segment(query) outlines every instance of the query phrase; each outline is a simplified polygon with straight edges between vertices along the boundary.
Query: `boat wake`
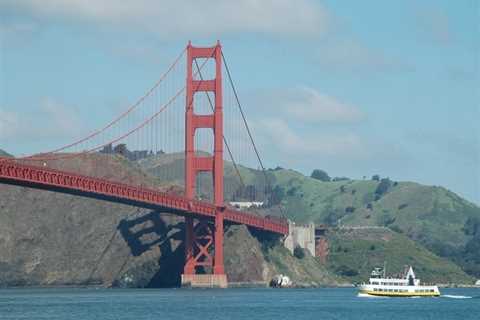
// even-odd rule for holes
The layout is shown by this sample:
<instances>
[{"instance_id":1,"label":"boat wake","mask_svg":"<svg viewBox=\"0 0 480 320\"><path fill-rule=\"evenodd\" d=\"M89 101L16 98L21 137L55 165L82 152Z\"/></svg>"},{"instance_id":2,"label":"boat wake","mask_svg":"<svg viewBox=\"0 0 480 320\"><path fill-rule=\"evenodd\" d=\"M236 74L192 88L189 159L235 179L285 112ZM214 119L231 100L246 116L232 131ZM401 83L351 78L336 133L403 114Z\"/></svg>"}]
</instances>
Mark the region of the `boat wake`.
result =
<instances>
[{"instance_id":1,"label":"boat wake","mask_svg":"<svg viewBox=\"0 0 480 320\"><path fill-rule=\"evenodd\" d=\"M455 295L441 295L442 298L460 299L470 299L474 297L470 296L456 295Z\"/></svg>"}]
</instances>

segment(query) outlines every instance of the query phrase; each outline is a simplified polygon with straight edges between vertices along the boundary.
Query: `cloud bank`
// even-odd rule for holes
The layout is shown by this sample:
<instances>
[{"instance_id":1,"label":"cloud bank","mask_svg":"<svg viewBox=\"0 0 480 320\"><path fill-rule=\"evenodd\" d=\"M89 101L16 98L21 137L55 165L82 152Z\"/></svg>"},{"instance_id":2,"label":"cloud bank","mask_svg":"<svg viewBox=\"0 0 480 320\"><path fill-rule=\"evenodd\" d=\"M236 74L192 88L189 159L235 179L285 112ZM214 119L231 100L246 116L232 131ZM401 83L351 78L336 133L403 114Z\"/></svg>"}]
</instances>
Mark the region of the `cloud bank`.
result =
<instances>
[{"instance_id":1,"label":"cloud bank","mask_svg":"<svg viewBox=\"0 0 480 320\"><path fill-rule=\"evenodd\" d=\"M73 138L86 131L80 116L75 108L67 106L52 99L48 98L43 100L36 112L25 114L8 110L6 107L0 108L0 142L7 144L14 140L14 142L36 140L48 140L62 138Z\"/></svg>"},{"instance_id":2,"label":"cloud bank","mask_svg":"<svg viewBox=\"0 0 480 320\"><path fill-rule=\"evenodd\" d=\"M106 26L120 27L126 30L136 29L152 32L164 38L170 38L188 35L220 35L231 33L247 32L296 37L306 37L317 36L325 32L328 22L328 14L325 8L317 2L312 0L238 0L234 1L216 0L190 0L182 1L148 0L127 1L107 0L100 1L86 0L27 0L23 1L5 0L0 3L0 8L21 15L29 15L35 18L60 19L71 21L94 23Z\"/></svg>"}]
</instances>

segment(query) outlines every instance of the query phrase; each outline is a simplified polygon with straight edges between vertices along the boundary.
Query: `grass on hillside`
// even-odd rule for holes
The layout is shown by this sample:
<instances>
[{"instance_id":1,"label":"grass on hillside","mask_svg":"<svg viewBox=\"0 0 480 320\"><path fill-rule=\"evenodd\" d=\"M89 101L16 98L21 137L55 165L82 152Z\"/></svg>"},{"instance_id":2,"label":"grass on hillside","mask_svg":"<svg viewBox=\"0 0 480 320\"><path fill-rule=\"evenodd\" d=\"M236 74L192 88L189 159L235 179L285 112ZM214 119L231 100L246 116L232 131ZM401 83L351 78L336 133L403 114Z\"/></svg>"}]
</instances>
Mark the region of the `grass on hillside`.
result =
<instances>
[{"instance_id":1,"label":"grass on hillside","mask_svg":"<svg viewBox=\"0 0 480 320\"><path fill-rule=\"evenodd\" d=\"M401 273L406 265L412 265L417 275L422 281L440 283L461 283L472 284L474 279L463 272L461 268L446 259L437 256L403 235L391 231L387 229L364 229L360 230L343 229L329 232L328 236L330 252L328 258L328 268L355 283L367 281L374 267L382 266L385 260L387 264L387 274Z\"/></svg>"}]
</instances>

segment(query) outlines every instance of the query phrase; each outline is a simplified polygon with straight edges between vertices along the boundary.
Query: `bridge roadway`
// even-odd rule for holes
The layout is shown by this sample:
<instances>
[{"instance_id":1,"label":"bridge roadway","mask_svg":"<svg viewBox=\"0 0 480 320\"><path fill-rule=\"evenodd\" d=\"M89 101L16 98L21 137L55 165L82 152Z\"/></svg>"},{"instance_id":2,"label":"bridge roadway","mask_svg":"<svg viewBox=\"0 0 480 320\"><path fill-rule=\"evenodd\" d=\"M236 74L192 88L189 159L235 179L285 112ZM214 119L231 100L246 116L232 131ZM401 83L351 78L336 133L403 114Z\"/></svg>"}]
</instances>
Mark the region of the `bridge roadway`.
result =
<instances>
[{"instance_id":1,"label":"bridge roadway","mask_svg":"<svg viewBox=\"0 0 480 320\"><path fill-rule=\"evenodd\" d=\"M146 188L128 185L98 178L80 175L74 173L18 163L7 158L0 158L0 183L64 193L85 197L98 199L140 207L163 211L183 216L205 217L214 220L216 209L213 204L201 201L193 200ZM225 223L242 224L261 230L284 235L288 234L288 221L277 218L262 217L249 213L240 211L227 207L223 207Z\"/></svg>"}]
</instances>

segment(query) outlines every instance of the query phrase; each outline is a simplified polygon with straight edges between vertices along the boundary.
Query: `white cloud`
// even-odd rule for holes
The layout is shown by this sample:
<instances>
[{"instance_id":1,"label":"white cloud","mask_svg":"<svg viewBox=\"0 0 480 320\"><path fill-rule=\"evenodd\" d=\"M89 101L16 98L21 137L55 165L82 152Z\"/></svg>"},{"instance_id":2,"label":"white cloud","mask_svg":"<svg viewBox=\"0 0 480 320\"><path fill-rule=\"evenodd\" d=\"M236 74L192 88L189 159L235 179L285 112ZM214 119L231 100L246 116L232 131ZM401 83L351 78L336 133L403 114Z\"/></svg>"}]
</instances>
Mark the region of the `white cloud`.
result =
<instances>
[{"instance_id":1,"label":"white cloud","mask_svg":"<svg viewBox=\"0 0 480 320\"><path fill-rule=\"evenodd\" d=\"M66 106L52 99L45 99L36 110L30 113L10 111L5 108L0 109L0 141L4 143L14 139L15 141L36 140L47 140L55 138L75 137L84 132L85 128L81 118L75 108Z\"/></svg>"},{"instance_id":2,"label":"white cloud","mask_svg":"<svg viewBox=\"0 0 480 320\"><path fill-rule=\"evenodd\" d=\"M409 62L402 59L390 56L380 49L372 48L368 47L361 42L352 38L345 39L328 42L320 46L317 50L317 57L320 64L324 67L337 71L343 71L358 72L362 71L373 72L388 72L411 71L415 68Z\"/></svg>"},{"instance_id":3,"label":"white cloud","mask_svg":"<svg viewBox=\"0 0 480 320\"><path fill-rule=\"evenodd\" d=\"M363 144L360 138L356 135L348 132L341 134L332 135L322 131L318 132L308 132L308 130L296 130L285 121L277 117L272 119L264 119L256 126L258 131L262 134L266 135L267 140L274 146L286 155L305 156L313 156L317 155L328 156L353 156L357 157L364 155Z\"/></svg>"},{"instance_id":4,"label":"white cloud","mask_svg":"<svg viewBox=\"0 0 480 320\"><path fill-rule=\"evenodd\" d=\"M350 104L341 101L337 98L319 91L315 89L303 86L292 88L279 88L253 95L248 104L255 107L255 118L251 119L254 134L259 140L263 149L270 154L272 158L288 159L303 162L307 159L313 159L319 156L333 158L361 158L366 156L366 147L359 135L355 133L355 127L365 119L364 113L358 108Z\"/></svg>"},{"instance_id":5,"label":"white cloud","mask_svg":"<svg viewBox=\"0 0 480 320\"><path fill-rule=\"evenodd\" d=\"M359 109L341 101L333 97L308 87L300 87L295 89L287 90L279 94L279 101L276 102L276 106L280 107L287 117L291 117L305 122L320 123L324 122L335 123L352 123L357 122L363 119L364 115Z\"/></svg>"},{"instance_id":6,"label":"white cloud","mask_svg":"<svg viewBox=\"0 0 480 320\"><path fill-rule=\"evenodd\" d=\"M277 115L283 118L310 124L352 124L360 122L365 119L365 115L360 109L353 105L342 101L338 98L306 86L298 86L293 88L278 88L254 94L249 102L250 105L257 106L256 113L263 113L267 116Z\"/></svg>"},{"instance_id":7,"label":"white cloud","mask_svg":"<svg viewBox=\"0 0 480 320\"><path fill-rule=\"evenodd\" d=\"M9 0L3 0L0 7L29 15L38 18L54 18L106 25L111 25L129 30L133 28L146 30L157 34L165 38L170 38L185 35L191 36L220 35L228 33L251 32L278 35L301 36L316 36L323 33L326 29L328 20L328 14L322 5L312 0L229 0L198 0L176 1L145 0L129 1L107 0L100 1L92 0L27 0L23 1Z\"/></svg>"}]
</instances>

